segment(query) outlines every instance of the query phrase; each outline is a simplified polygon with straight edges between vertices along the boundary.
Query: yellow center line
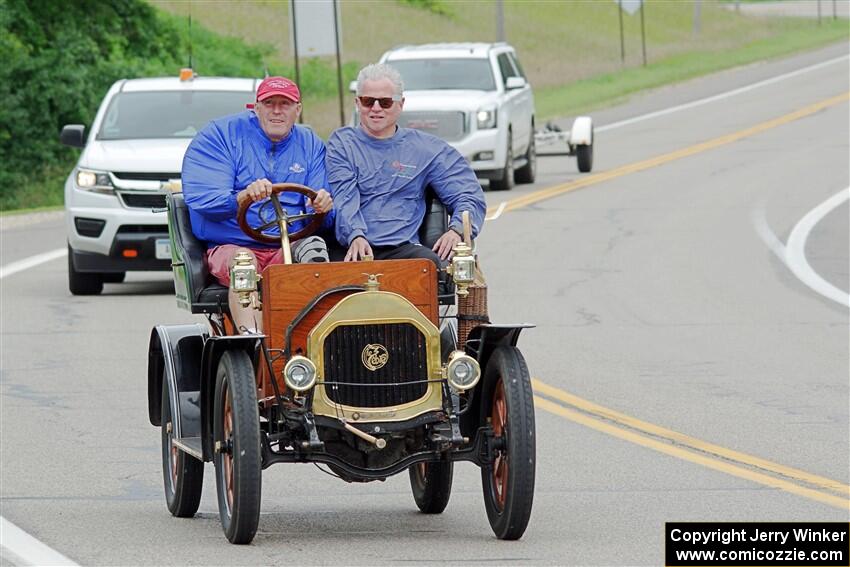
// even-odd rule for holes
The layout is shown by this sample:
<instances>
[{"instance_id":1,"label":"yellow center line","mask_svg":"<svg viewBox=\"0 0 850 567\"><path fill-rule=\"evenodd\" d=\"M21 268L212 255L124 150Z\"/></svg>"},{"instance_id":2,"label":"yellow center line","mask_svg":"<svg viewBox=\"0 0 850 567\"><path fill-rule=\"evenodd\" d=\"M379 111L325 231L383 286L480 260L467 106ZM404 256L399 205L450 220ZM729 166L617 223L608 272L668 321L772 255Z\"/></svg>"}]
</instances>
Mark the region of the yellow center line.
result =
<instances>
[{"instance_id":1,"label":"yellow center line","mask_svg":"<svg viewBox=\"0 0 850 567\"><path fill-rule=\"evenodd\" d=\"M749 128L642 161L629 164L607 171L582 177L578 179L544 189L507 201L504 212L515 210L574 190L620 177L632 173L638 172L725 145L810 115L850 99L850 91L813 104L785 115L760 123ZM487 216L493 215L498 207L493 205L487 209Z\"/></svg>"},{"instance_id":2,"label":"yellow center line","mask_svg":"<svg viewBox=\"0 0 850 567\"><path fill-rule=\"evenodd\" d=\"M654 425L588 401L546 384L535 378L532 382L535 393L550 396L570 406L566 407L538 395L534 398L536 407L607 434L715 470L767 486L779 489L845 510L850 510L850 487L843 483L728 449ZM816 486L816 490L794 482ZM781 478L771 476L765 472L776 474ZM824 491L836 492L842 496L831 494Z\"/></svg>"}]
</instances>

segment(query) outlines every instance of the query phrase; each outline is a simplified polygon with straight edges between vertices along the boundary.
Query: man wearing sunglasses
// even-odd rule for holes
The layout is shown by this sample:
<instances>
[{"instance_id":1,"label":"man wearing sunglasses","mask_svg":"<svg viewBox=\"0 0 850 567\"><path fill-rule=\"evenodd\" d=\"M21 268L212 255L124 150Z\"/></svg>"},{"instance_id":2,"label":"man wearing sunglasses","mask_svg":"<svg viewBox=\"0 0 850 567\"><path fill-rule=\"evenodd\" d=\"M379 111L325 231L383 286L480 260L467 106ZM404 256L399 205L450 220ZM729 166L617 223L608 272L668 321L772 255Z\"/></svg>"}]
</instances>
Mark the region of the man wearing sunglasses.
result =
<instances>
[{"instance_id":1,"label":"man wearing sunglasses","mask_svg":"<svg viewBox=\"0 0 850 567\"><path fill-rule=\"evenodd\" d=\"M193 234L208 245L206 260L209 273L224 285L229 286L229 271L238 252L246 251L251 255L258 272L270 264L283 262L280 246L258 243L245 234L238 225L236 217L239 205L250 202L249 221L257 226L259 204L271 195L273 183L297 183L318 190L313 202L296 193L281 193L281 204L291 216L312 209L319 213L329 212L322 225L328 230L333 226L333 202L328 191L325 164L325 147L320 138L309 129L295 124L301 111L301 92L295 83L285 77L268 77L258 86L255 104L249 105L250 110L211 121L193 140L184 157L182 173L183 194L189 210ZM292 243L292 257L295 262L328 262L327 247L323 239L315 235ZM238 329L244 332L262 332L260 315L251 307L242 307L232 289L228 296L230 312ZM305 220L290 226L293 232L303 228Z\"/></svg>"},{"instance_id":2,"label":"man wearing sunglasses","mask_svg":"<svg viewBox=\"0 0 850 567\"><path fill-rule=\"evenodd\" d=\"M360 122L358 126L337 129L329 138L326 158L328 178L336 210L336 236L345 251L331 250L331 258L352 261L364 259L429 258L441 267L449 258L453 247L462 239L462 211L470 212L473 238L477 235L483 223L486 206L482 189L468 162L453 148L441 139L421 131L396 126L404 105L402 78L396 70L386 64L373 64L362 69L358 75L356 97ZM450 228L429 250L418 242L418 230L425 212L425 190L429 185L433 188L438 197L451 213Z\"/></svg>"}]
</instances>

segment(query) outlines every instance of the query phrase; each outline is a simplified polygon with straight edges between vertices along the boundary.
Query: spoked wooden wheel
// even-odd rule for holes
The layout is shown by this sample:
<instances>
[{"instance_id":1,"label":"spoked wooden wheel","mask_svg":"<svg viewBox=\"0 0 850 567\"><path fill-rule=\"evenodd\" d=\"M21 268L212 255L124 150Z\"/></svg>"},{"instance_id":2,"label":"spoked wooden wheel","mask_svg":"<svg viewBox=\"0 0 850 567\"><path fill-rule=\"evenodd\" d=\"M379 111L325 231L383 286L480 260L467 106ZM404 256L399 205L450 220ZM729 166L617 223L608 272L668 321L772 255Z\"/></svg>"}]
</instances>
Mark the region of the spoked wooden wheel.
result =
<instances>
[{"instance_id":1,"label":"spoked wooden wheel","mask_svg":"<svg viewBox=\"0 0 850 567\"><path fill-rule=\"evenodd\" d=\"M198 510L201 497L203 483L204 463L180 450L173 444L174 432L174 426L171 407L171 398L167 381L163 379L161 402L162 445L163 479L167 506L172 515L179 517L192 517Z\"/></svg>"},{"instance_id":2,"label":"spoked wooden wheel","mask_svg":"<svg viewBox=\"0 0 850 567\"><path fill-rule=\"evenodd\" d=\"M450 499L453 476L453 462L430 462L426 463L418 463L408 468L412 492L416 503L421 512L428 514L438 514L444 511Z\"/></svg>"},{"instance_id":3,"label":"spoked wooden wheel","mask_svg":"<svg viewBox=\"0 0 850 567\"><path fill-rule=\"evenodd\" d=\"M482 414L489 420L493 433L493 447L494 459L491 465L481 468L485 506L491 527L498 538L512 540L519 539L523 534L530 518L533 500L536 458L535 451L535 427L533 398L528 370L520 351L516 347L502 346L495 350L487 364L483 381Z\"/></svg>"},{"instance_id":4,"label":"spoked wooden wheel","mask_svg":"<svg viewBox=\"0 0 850 567\"><path fill-rule=\"evenodd\" d=\"M259 521L261 490L261 463L259 417L256 396L254 370L249 357L244 351L228 350L222 356L218 365L214 406L214 459L219 511L223 529L229 541L236 544L250 543L255 535Z\"/></svg>"}]
</instances>

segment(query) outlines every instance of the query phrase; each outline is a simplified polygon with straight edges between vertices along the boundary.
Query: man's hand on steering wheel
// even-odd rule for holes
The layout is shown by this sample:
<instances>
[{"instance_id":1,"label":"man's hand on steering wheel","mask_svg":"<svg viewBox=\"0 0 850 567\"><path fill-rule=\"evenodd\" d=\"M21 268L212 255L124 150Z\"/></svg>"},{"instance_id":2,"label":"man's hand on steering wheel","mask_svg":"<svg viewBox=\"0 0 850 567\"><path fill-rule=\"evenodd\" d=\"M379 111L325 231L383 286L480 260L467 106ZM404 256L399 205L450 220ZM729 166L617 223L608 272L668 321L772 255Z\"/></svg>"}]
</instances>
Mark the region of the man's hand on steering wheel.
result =
<instances>
[{"instance_id":1,"label":"man's hand on steering wheel","mask_svg":"<svg viewBox=\"0 0 850 567\"><path fill-rule=\"evenodd\" d=\"M241 206L246 202L253 203L270 197L272 193L272 183L266 178L258 179L250 184L243 190L236 194L237 204Z\"/></svg>"},{"instance_id":2,"label":"man's hand on steering wheel","mask_svg":"<svg viewBox=\"0 0 850 567\"><path fill-rule=\"evenodd\" d=\"M307 199L307 205L313 208L318 213L328 213L333 207L333 202L330 193L324 189L318 189L315 199Z\"/></svg>"}]
</instances>

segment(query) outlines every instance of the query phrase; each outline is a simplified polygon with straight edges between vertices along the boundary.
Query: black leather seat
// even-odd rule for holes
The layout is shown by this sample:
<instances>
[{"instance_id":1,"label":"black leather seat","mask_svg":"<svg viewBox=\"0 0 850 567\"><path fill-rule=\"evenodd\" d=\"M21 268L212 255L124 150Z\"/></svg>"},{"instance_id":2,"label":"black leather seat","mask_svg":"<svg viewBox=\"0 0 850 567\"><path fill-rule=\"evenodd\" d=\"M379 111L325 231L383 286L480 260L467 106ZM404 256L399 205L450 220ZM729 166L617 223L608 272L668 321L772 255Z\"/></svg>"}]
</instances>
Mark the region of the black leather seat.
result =
<instances>
[{"instance_id":1,"label":"black leather seat","mask_svg":"<svg viewBox=\"0 0 850 567\"><path fill-rule=\"evenodd\" d=\"M205 260L207 246L192 233L188 208L181 193L168 193L166 197L168 208L168 217L175 248L172 254L175 266L182 265L185 269L184 278L186 295L192 313L225 313L229 311L227 298L228 288L218 283L209 274ZM180 293L180 282L175 282L179 299Z\"/></svg>"},{"instance_id":2,"label":"black leather seat","mask_svg":"<svg viewBox=\"0 0 850 567\"><path fill-rule=\"evenodd\" d=\"M447 210L434 191L429 186L425 193L426 205L424 217L418 233L420 242L424 247L432 248L434 244L448 229L449 218ZM445 272L441 270L438 274L438 292L440 305L453 305L455 300L453 279Z\"/></svg>"}]
</instances>

